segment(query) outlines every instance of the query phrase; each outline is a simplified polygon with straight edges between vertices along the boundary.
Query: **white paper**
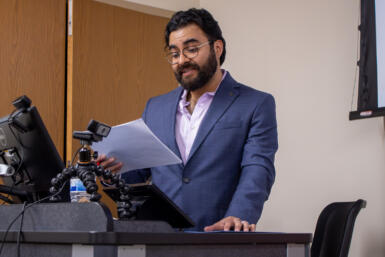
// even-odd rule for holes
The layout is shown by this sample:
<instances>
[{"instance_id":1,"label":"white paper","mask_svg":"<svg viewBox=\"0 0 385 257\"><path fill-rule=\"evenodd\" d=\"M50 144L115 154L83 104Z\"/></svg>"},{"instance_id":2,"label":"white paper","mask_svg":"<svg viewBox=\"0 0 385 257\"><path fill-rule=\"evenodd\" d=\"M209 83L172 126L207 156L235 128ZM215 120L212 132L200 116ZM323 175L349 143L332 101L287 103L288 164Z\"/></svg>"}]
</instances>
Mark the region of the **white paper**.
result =
<instances>
[{"instance_id":1,"label":"white paper","mask_svg":"<svg viewBox=\"0 0 385 257\"><path fill-rule=\"evenodd\" d=\"M122 173L132 170L160 166L182 163L181 159L157 138L144 122L140 117L140 119L112 127L109 135L100 142L92 144L92 148L100 154L103 153L110 157L115 157L118 161L123 163Z\"/></svg>"}]
</instances>

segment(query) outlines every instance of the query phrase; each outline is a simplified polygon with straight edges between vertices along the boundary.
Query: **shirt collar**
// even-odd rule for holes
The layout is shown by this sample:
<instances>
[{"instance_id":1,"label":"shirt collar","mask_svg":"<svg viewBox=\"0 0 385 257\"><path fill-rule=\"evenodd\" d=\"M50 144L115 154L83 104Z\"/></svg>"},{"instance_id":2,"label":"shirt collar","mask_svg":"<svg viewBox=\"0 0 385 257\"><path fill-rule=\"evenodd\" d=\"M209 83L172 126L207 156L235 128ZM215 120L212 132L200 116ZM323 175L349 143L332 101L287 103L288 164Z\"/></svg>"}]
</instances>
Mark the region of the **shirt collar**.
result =
<instances>
[{"instance_id":1,"label":"shirt collar","mask_svg":"<svg viewBox=\"0 0 385 257\"><path fill-rule=\"evenodd\" d=\"M221 69L223 73L221 81L217 87L215 91L209 92L204 93L201 97L207 95L213 97L215 96L215 94L220 86L222 82L226 76L227 75L227 71L223 69ZM184 89L182 95L181 94L180 108L186 107L190 104L186 99L188 92L186 89Z\"/></svg>"}]
</instances>

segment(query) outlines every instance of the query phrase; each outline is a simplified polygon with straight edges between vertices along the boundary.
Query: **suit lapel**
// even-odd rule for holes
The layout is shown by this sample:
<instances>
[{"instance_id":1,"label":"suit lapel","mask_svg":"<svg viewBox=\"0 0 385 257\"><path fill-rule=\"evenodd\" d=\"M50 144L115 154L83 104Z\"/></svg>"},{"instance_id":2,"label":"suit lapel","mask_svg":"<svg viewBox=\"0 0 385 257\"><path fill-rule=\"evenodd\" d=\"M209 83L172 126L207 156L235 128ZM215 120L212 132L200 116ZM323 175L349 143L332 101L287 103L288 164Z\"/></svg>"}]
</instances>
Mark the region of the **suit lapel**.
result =
<instances>
[{"instance_id":1,"label":"suit lapel","mask_svg":"<svg viewBox=\"0 0 385 257\"><path fill-rule=\"evenodd\" d=\"M176 141L175 131L176 117L177 110L180 98L183 92L183 88L182 87L178 87L174 92L176 93L172 95L172 96L168 104L167 103L167 108L165 117L165 121L166 131L170 131L172 133L166 133L167 137L166 139L166 143L173 152L181 159L181 155L178 147Z\"/></svg>"},{"instance_id":2,"label":"suit lapel","mask_svg":"<svg viewBox=\"0 0 385 257\"><path fill-rule=\"evenodd\" d=\"M195 139L186 163L186 165L193 156L212 129L219 119L227 110L238 96L239 94L237 82L233 80L229 72L221 83L207 112L201 124Z\"/></svg>"}]
</instances>

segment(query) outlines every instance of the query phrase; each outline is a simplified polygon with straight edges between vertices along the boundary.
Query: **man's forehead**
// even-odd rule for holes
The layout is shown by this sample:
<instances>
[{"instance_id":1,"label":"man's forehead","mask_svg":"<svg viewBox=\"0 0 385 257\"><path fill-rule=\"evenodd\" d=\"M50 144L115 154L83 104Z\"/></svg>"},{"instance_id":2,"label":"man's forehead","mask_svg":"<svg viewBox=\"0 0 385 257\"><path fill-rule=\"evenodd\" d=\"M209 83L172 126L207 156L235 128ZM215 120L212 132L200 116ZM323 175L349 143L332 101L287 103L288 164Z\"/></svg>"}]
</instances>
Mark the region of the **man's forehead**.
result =
<instances>
[{"instance_id":1,"label":"man's forehead","mask_svg":"<svg viewBox=\"0 0 385 257\"><path fill-rule=\"evenodd\" d=\"M181 28L170 33L169 40L169 47L176 46L176 47L181 46L188 44L192 42L202 42L208 39L202 29L198 26L194 24L190 24Z\"/></svg>"}]
</instances>

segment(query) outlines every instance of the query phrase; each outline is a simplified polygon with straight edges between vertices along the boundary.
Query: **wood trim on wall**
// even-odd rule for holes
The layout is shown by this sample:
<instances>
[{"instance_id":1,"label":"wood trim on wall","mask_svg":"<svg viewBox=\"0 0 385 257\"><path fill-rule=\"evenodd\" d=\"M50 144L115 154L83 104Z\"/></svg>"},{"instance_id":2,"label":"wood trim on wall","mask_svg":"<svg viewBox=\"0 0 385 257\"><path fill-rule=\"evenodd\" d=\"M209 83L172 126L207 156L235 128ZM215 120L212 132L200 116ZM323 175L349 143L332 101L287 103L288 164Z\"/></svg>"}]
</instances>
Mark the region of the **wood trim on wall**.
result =
<instances>
[{"instance_id":1,"label":"wood trim on wall","mask_svg":"<svg viewBox=\"0 0 385 257\"><path fill-rule=\"evenodd\" d=\"M66 163L72 161L72 151L73 147L72 142L73 144L72 135L73 129L72 118L73 108L72 104L73 100L73 32L72 34L73 28L73 0L69 0L67 4L67 65L66 69L67 73L66 90L66 132L65 130L66 136Z\"/></svg>"}]
</instances>

